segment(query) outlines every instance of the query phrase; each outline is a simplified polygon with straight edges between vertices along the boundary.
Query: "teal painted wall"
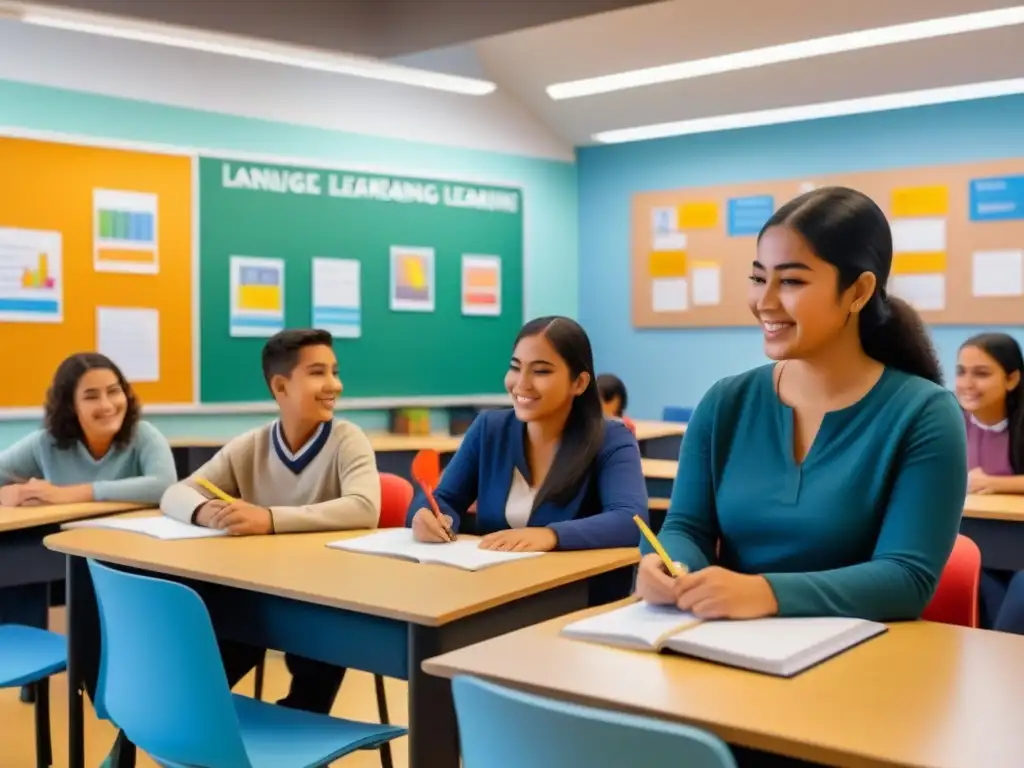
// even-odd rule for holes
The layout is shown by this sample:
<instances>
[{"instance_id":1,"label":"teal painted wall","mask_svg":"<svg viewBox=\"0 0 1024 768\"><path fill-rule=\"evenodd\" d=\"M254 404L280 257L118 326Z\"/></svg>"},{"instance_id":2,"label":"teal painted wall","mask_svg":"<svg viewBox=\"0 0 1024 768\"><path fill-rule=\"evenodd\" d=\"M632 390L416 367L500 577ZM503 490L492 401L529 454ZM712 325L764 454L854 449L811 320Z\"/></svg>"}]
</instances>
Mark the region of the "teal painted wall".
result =
<instances>
[{"instance_id":1,"label":"teal painted wall","mask_svg":"<svg viewBox=\"0 0 1024 768\"><path fill-rule=\"evenodd\" d=\"M410 173L434 173L522 186L524 201L526 276L526 317L555 313L576 316L578 310L576 170L573 163L383 138L242 117L0 80L0 126L93 137L325 161L357 167L373 166ZM170 436L226 437L267 420L267 414L239 416L155 416L150 419ZM35 421L0 421L0 447L38 426ZM386 413L370 411L346 411L341 414L371 430L386 428ZM443 429L447 426L443 412L433 413L434 428ZM497 390L504 372L495 371Z\"/></svg>"},{"instance_id":2,"label":"teal painted wall","mask_svg":"<svg viewBox=\"0 0 1024 768\"><path fill-rule=\"evenodd\" d=\"M634 192L870 170L954 163L1024 156L1024 96L1003 98L627 144L578 149L580 255L580 319L592 337L598 369L618 373L628 386L631 414L638 418L657 418L665 405L695 405L716 380L764 363L761 332L756 328L691 330L637 330L632 327L630 307L630 204ZM950 384L959 344L979 327L940 326L931 330ZM1002 328L1015 336L1024 344L1022 328Z\"/></svg>"}]
</instances>

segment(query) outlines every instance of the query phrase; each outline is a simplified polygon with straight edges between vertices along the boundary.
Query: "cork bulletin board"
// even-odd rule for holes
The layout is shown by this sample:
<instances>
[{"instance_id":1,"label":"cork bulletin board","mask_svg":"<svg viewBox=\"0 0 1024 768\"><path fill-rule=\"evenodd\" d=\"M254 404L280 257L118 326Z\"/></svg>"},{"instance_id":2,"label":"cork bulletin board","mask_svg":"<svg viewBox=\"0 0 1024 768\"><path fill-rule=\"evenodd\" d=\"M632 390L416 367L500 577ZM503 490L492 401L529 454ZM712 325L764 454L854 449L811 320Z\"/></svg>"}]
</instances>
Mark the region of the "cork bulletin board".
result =
<instances>
[{"instance_id":1,"label":"cork bulletin board","mask_svg":"<svg viewBox=\"0 0 1024 768\"><path fill-rule=\"evenodd\" d=\"M1024 325L1024 158L921 168L912 168L640 193L632 202L632 314L634 328L738 327L755 324L746 303L752 264L756 254L756 235L775 209L799 194L816 187L838 185L852 187L872 197L884 209L893 230L894 256L888 291L909 301L928 324L997 325Z\"/></svg>"}]
</instances>

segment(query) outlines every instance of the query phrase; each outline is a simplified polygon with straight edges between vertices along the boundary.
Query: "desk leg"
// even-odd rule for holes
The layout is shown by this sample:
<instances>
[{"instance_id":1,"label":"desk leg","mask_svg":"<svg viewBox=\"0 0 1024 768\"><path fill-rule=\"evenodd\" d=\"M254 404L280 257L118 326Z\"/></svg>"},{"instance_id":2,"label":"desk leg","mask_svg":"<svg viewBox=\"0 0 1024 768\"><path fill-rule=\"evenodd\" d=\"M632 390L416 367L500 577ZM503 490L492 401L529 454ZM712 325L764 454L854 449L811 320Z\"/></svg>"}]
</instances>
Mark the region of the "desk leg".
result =
<instances>
[{"instance_id":1,"label":"desk leg","mask_svg":"<svg viewBox=\"0 0 1024 768\"><path fill-rule=\"evenodd\" d=\"M458 734L450 680L426 674L422 668L422 662L443 652L442 633L444 629L409 624L409 676L408 680L409 768L458 768L460 761Z\"/></svg>"},{"instance_id":2,"label":"desk leg","mask_svg":"<svg viewBox=\"0 0 1024 768\"><path fill-rule=\"evenodd\" d=\"M69 768L84 768L84 722L83 707L84 685L84 657L88 649L82 646L89 634L88 599L91 588L86 561L80 557L66 556L66 616L68 649L67 656Z\"/></svg>"}]
</instances>

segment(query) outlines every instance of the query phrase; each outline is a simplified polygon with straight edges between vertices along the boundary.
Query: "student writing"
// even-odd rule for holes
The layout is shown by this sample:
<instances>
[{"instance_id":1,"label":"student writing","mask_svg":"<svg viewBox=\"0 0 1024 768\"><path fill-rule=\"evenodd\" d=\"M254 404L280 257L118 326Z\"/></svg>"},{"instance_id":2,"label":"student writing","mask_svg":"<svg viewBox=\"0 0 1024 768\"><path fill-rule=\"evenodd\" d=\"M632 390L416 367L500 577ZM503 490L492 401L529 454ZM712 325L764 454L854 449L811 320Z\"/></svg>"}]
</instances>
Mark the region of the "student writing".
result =
<instances>
[{"instance_id":1,"label":"student writing","mask_svg":"<svg viewBox=\"0 0 1024 768\"><path fill-rule=\"evenodd\" d=\"M516 340L504 384L512 399L512 408L483 412L473 421L434 494L451 529L458 530L462 516L477 502L477 531L482 534L481 547L510 551L538 551L636 546L640 537L632 516L648 517L648 501L637 442L622 423L604 419L595 380L591 346L585 331L571 319L555 316L535 319L523 326ZM418 540L439 543L450 540L421 492L410 504L407 520Z\"/></svg>"},{"instance_id":2,"label":"student writing","mask_svg":"<svg viewBox=\"0 0 1024 768\"><path fill-rule=\"evenodd\" d=\"M379 522L381 491L374 453L365 434L353 423L334 419L335 404L343 389L330 333L320 330L285 330L268 339L262 352L262 368L266 383L279 408L278 420L233 439L192 476L206 479L238 501L230 504L213 497L191 478L168 488L160 504L164 513L181 521L222 529L233 535L280 534L303 531L375 528ZM289 693L278 704L324 714L330 711L346 670L289 653L284 658L292 677ZM233 686L259 662L266 650L220 639L221 654L229 684ZM120 735L110 765L122 766L124 736Z\"/></svg>"},{"instance_id":3,"label":"student writing","mask_svg":"<svg viewBox=\"0 0 1024 768\"><path fill-rule=\"evenodd\" d=\"M956 395L963 409L968 448L968 490L973 493L1024 493L1024 405L1021 394L1021 378L1024 373L1024 358L1017 341L1005 333L982 333L967 339L959 350L956 371ZM983 568L980 586L980 625L985 628L1024 634L1024 575L1011 571Z\"/></svg>"},{"instance_id":4,"label":"student writing","mask_svg":"<svg viewBox=\"0 0 1024 768\"><path fill-rule=\"evenodd\" d=\"M762 329L766 354L776 362L717 382L701 401L689 425L661 539L673 560L685 564L691 572L673 579L646 545L638 576L638 594L653 603L672 603L706 618L750 618L772 615L844 615L879 620L917 619L932 596L957 535L966 491L966 442L961 414L953 395L942 387L940 368L921 321L909 305L885 293L893 252L891 230L881 209L862 193L843 188L823 188L804 194L778 209L761 231L752 268L749 304Z\"/></svg>"},{"instance_id":5,"label":"student writing","mask_svg":"<svg viewBox=\"0 0 1024 768\"><path fill-rule=\"evenodd\" d=\"M92 352L70 355L57 368L44 405L44 428L34 431L0 453L0 484L0 506L64 504L97 501L114 501L157 505L164 491L177 479L169 443L153 425L140 420L141 410L133 390L118 367L107 357ZM31 585L0 590L0 623L19 623L45 628L47 607L45 585Z\"/></svg>"}]
</instances>

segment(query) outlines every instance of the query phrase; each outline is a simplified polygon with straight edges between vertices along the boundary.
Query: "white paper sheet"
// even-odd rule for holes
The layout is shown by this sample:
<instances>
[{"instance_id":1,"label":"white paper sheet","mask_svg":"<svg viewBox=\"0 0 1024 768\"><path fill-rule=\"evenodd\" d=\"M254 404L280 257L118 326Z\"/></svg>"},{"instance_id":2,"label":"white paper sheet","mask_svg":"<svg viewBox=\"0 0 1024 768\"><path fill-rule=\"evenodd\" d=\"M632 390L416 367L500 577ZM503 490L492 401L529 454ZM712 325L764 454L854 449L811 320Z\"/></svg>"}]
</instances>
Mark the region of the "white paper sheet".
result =
<instances>
[{"instance_id":1,"label":"white paper sheet","mask_svg":"<svg viewBox=\"0 0 1024 768\"><path fill-rule=\"evenodd\" d=\"M1020 250L994 250L974 252L972 262L972 294L977 297L1011 297L1024 295L1024 253Z\"/></svg>"},{"instance_id":2,"label":"white paper sheet","mask_svg":"<svg viewBox=\"0 0 1024 768\"><path fill-rule=\"evenodd\" d=\"M115 362L130 382L154 382L160 379L159 311L155 309L143 308L118 308L97 306L97 350Z\"/></svg>"},{"instance_id":3,"label":"white paper sheet","mask_svg":"<svg viewBox=\"0 0 1024 768\"><path fill-rule=\"evenodd\" d=\"M926 253L945 252L947 243L946 238L946 220L942 218L896 218L891 221L894 253Z\"/></svg>"},{"instance_id":4,"label":"white paper sheet","mask_svg":"<svg viewBox=\"0 0 1024 768\"><path fill-rule=\"evenodd\" d=\"M688 309L688 282L686 278L657 278L652 281L652 309L656 312L671 312L684 311Z\"/></svg>"},{"instance_id":5,"label":"white paper sheet","mask_svg":"<svg viewBox=\"0 0 1024 768\"><path fill-rule=\"evenodd\" d=\"M125 518L115 517L102 517L66 523L63 528L101 528L133 532L164 540L181 540L225 536L226 531L187 524L163 515Z\"/></svg>"},{"instance_id":6,"label":"white paper sheet","mask_svg":"<svg viewBox=\"0 0 1024 768\"><path fill-rule=\"evenodd\" d=\"M945 275L939 274L928 274L924 275L898 275L890 277L888 287L890 293L909 302L917 311L940 311L945 308L946 298Z\"/></svg>"},{"instance_id":7,"label":"white paper sheet","mask_svg":"<svg viewBox=\"0 0 1024 768\"><path fill-rule=\"evenodd\" d=\"M721 301L721 271L717 265L695 265L691 271L692 281L693 305L698 306L706 306L719 305Z\"/></svg>"}]
</instances>

